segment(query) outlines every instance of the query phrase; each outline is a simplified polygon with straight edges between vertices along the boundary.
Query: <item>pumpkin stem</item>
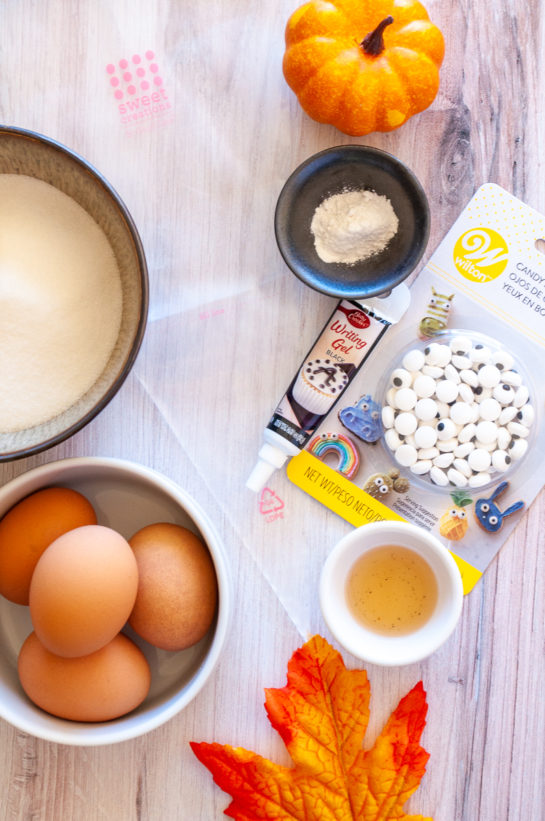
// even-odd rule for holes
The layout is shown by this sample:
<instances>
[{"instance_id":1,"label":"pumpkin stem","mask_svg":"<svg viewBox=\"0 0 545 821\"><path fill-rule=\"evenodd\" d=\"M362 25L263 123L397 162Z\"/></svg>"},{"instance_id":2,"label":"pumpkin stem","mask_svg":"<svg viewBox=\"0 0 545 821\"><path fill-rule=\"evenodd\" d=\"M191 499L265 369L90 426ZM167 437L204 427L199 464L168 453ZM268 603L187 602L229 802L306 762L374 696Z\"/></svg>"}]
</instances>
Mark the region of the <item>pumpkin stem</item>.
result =
<instances>
[{"instance_id":1,"label":"pumpkin stem","mask_svg":"<svg viewBox=\"0 0 545 821\"><path fill-rule=\"evenodd\" d=\"M384 49L383 33L385 28L394 22L393 16L389 16L382 20L373 32L368 33L360 44L365 53L371 56L378 56Z\"/></svg>"}]
</instances>

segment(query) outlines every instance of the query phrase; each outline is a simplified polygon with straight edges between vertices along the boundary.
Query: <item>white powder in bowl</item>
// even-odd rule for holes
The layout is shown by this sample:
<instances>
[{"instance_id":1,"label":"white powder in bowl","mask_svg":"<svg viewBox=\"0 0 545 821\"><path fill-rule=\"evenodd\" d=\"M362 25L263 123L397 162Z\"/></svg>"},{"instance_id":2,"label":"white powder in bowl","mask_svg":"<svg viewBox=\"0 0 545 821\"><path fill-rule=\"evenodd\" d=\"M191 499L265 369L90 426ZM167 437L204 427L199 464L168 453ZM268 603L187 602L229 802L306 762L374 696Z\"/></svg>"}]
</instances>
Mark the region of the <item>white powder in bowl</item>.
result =
<instances>
[{"instance_id":1,"label":"white powder in bowl","mask_svg":"<svg viewBox=\"0 0 545 821\"><path fill-rule=\"evenodd\" d=\"M84 209L71 198L47 183L25 175L0 174L0 432L9 433L46 422L72 405L93 385L101 374L116 343L121 323L122 295L120 275L113 251L103 231Z\"/></svg>"},{"instance_id":2,"label":"white powder in bowl","mask_svg":"<svg viewBox=\"0 0 545 821\"><path fill-rule=\"evenodd\" d=\"M311 222L311 228L317 253L323 262L354 264L382 251L397 232L398 220L390 201L387 197L368 190L348 190L327 197L316 209Z\"/></svg>"}]
</instances>

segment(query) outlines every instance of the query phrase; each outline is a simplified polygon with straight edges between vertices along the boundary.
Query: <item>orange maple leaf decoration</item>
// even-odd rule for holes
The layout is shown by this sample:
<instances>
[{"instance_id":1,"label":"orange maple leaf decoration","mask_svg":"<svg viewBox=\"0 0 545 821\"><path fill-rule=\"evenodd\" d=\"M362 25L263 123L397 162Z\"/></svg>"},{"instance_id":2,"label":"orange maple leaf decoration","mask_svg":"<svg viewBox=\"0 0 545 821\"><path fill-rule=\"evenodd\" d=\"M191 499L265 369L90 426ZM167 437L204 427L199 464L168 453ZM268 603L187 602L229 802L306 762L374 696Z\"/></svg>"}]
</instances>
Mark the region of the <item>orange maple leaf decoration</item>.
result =
<instances>
[{"instance_id":1,"label":"orange maple leaf decoration","mask_svg":"<svg viewBox=\"0 0 545 821\"><path fill-rule=\"evenodd\" d=\"M427 713L426 695L421 681L402 699L371 749L363 751L362 744L369 720L370 687L365 670L347 670L339 653L320 636L315 636L294 653L288 665L287 685L280 689L266 689L265 705L271 725L279 732L295 765L291 768L280 766L244 749L216 743L190 743L195 755L212 773L217 784L234 798L224 814L240 821L407 821L433 821L420 815L407 815L401 809L409 797L419 786L429 755L419 744Z\"/></svg>"}]
</instances>

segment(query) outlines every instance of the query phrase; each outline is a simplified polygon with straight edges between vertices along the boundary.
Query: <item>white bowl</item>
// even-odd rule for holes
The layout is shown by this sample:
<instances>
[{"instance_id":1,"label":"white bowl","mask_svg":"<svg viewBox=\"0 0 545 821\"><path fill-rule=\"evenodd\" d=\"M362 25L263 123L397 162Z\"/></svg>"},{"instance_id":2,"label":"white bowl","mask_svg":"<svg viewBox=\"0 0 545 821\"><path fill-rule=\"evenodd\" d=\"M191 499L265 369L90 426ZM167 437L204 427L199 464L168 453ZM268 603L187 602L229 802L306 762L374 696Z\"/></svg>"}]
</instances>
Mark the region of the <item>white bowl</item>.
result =
<instances>
[{"instance_id":1,"label":"white bowl","mask_svg":"<svg viewBox=\"0 0 545 821\"><path fill-rule=\"evenodd\" d=\"M168 721L192 701L213 672L225 642L231 610L232 595L230 577L223 544L214 527L199 505L171 480L144 466L113 458L84 457L65 459L41 466L21 475L0 488L0 516L4 515L14 504L32 492L51 485L71 487L84 494L94 506L99 523L113 528L128 538L145 525L165 520L187 527L202 537L211 555L218 581L219 603L215 620L207 634L197 645L176 653L159 650L141 639L128 628L123 629L143 651L151 667L152 683L147 699L130 714L108 722L88 724L56 718L37 707L26 697L17 676L17 657L23 641L32 630L29 609L0 597L0 716L24 732L57 743L88 746L111 744L140 736Z\"/></svg>"},{"instance_id":2,"label":"white bowl","mask_svg":"<svg viewBox=\"0 0 545 821\"><path fill-rule=\"evenodd\" d=\"M323 616L328 627L337 640L346 650L359 659L382 666L401 666L419 661L429 656L445 642L455 628L461 613L463 598L463 586L459 570L449 551L439 540L423 529L410 523L382 521L362 526L352 531L338 542L326 560L322 571L320 583L320 604ZM436 606L430 618L422 627L406 635L382 635L367 628L355 619L347 604L345 592L347 578L354 563L364 552L383 545L397 545L409 548L421 555L431 567L437 581L438 595Z\"/></svg>"}]
</instances>

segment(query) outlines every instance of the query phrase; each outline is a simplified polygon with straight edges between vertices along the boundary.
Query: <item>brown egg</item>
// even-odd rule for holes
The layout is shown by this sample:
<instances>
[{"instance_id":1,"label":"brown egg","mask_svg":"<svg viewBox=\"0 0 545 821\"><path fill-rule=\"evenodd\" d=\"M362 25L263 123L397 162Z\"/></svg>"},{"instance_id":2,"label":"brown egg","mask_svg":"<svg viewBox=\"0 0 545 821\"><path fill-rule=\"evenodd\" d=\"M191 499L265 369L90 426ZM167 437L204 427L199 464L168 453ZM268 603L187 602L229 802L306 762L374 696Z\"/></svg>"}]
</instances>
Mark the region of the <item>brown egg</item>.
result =
<instances>
[{"instance_id":1,"label":"brown egg","mask_svg":"<svg viewBox=\"0 0 545 821\"><path fill-rule=\"evenodd\" d=\"M81 526L95 524L97 520L93 507L85 497L71 488L51 487L34 492L13 506L0 521L0 593L12 602L28 605L30 581L37 562L44 551L52 542L65 532Z\"/></svg>"},{"instance_id":2,"label":"brown egg","mask_svg":"<svg viewBox=\"0 0 545 821\"><path fill-rule=\"evenodd\" d=\"M138 585L138 570L134 554L126 540L116 531L100 525L90 525L69 531L54 541L43 554L37 563L31 582L29 599L31 620L38 638L50 652L66 657L76 657L90 654L110 642L126 622L134 604Z\"/></svg>"},{"instance_id":3,"label":"brown egg","mask_svg":"<svg viewBox=\"0 0 545 821\"><path fill-rule=\"evenodd\" d=\"M129 540L138 564L139 578L138 591L134 607L128 622L138 635L157 647L167 650L180 650L195 644L206 634L214 618L218 596L215 569L207 548L196 535L184 527L167 523L156 523L143 528Z\"/></svg>"},{"instance_id":4,"label":"brown egg","mask_svg":"<svg viewBox=\"0 0 545 821\"><path fill-rule=\"evenodd\" d=\"M151 678L149 665L142 651L126 636L119 634L103 648L89 655L76 658L64 658L47 651L33 631L26 639L21 649L18 660L18 671L21 684L28 697L40 708L58 717L75 721L92 722L106 721L122 716L136 708L147 697Z\"/></svg>"}]
</instances>

